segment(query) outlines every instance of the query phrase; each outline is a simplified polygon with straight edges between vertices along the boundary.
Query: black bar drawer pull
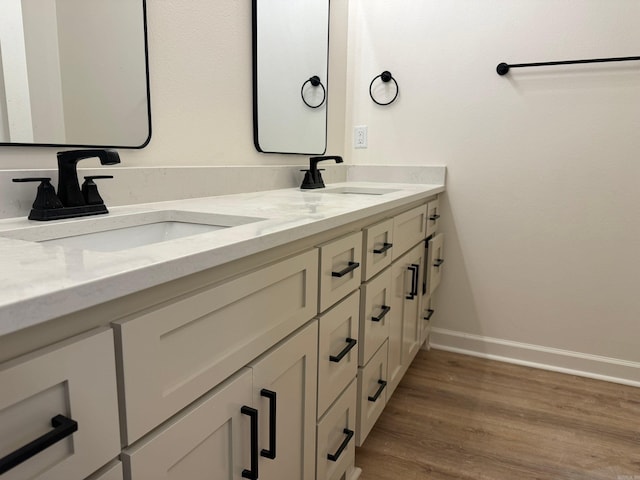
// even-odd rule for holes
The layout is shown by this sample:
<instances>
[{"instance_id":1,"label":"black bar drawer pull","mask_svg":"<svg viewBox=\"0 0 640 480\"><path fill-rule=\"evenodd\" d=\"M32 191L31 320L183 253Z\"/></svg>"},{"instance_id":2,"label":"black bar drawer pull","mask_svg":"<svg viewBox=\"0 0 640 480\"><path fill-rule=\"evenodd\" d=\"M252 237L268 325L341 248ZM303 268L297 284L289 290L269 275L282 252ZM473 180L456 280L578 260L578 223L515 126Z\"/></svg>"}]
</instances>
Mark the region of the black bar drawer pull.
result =
<instances>
[{"instance_id":1,"label":"black bar drawer pull","mask_svg":"<svg viewBox=\"0 0 640 480\"><path fill-rule=\"evenodd\" d=\"M276 392L266 389L261 389L260 395L269 399L269 449L262 449L259 455L274 460L276 457L276 428L277 396Z\"/></svg>"},{"instance_id":2,"label":"black bar drawer pull","mask_svg":"<svg viewBox=\"0 0 640 480\"><path fill-rule=\"evenodd\" d=\"M374 249L373 252L375 254L382 254L392 248L393 244L391 243L384 242L383 245L383 247L379 249Z\"/></svg>"},{"instance_id":3,"label":"black bar drawer pull","mask_svg":"<svg viewBox=\"0 0 640 480\"><path fill-rule=\"evenodd\" d=\"M246 406L241 406L241 413L250 417L251 421L251 437L250 441L251 447L251 470L244 469L242 472L242 477L252 480L258 480L259 475L258 474L258 412L256 409Z\"/></svg>"},{"instance_id":4,"label":"black bar drawer pull","mask_svg":"<svg viewBox=\"0 0 640 480\"><path fill-rule=\"evenodd\" d=\"M357 262L348 262L348 267L338 272L332 272L332 277L337 277L339 278L344 276L358 268L361 264Z\"/></svg>"},{"instance_id":5,"label":"black bar drawer pull","mask_svg":"<svg viewBox=\"0 0 640 480\"><path fill-rule=\"evenodd\" d=\"M347 346L336 356L331 355L329 358L331 362L339 363L347 354L352 349L356 346L358 340L350 338L346 338Z\"/></svg>"},{"instance_id":6,"label":"black bar drawer pull","mask_svg":"<svg viewBox=\"0 0 640 480\"><path fill-rule=\"evenodd\" d=\"M380 322L386 315L391 309L391 307L386 305L382 305L382 310L380 314L376 317L375 316L370 319L374 322Z\"/></svg>"},{"instance_id":7,"label":"black bar drawer pull","mask_svg":"<svg viewBox=\"0 0 640 480\"><path fill-rule=\"evenodd\" d=\"M372 402L376 402L384 390L387 385L387 381L383 380L378 380L379 387L375 394L372 396L368 396L368 401Z\"/></svg>"},{"instance_id":8,"label":"black bar drawer pull","mask_svg":"<svg viewBox=\"0 0 640 480\"><path fill-rule=\"evenodd\" d=\"M436 259L434 262L433 266L435 267L439 267L444 263L444 259Z\"/></svg>"},{"instance_id":9,"label":"black bar drawer pull","mask_svg":"<svg viewBox=\"0 0 640 480\"><path fill-rule=\"evenodd\" d=\"M19 448L6 456L0 459L0 475L1 475L46 449L51 446L69 436L78 430L78 423L75 421L62 415L57 415L51 419L51 425L53 429L40 437Z\"/></svg>"},{"instance_id":10,"label":"black bar drawer pull","mask_svg":"<svg viewBox=\"0 0 640 480\"><path fill-rule=\"evenodd\" d=\"M419 265L415 264L411 264L408 268L412 273L412 278L411 289L410 293L405 298L409 300L414 300L418 293L419 271Z\"/></svg>"},{"instance_id":11,"label":"black bar drawer pull","mask_svg":"<svg viewBox=\"0 0 640 480\"><path fill-rule=\"evenodd\" d=\"M423 317L425 321L426 320L429 321L433 315L435 311L436 310L430 309L427 310L427 315Z\"/></svg>"},{"instance_id":12,"label":"black bar drawer pull","mask_svg":"<svg viewBox=\"0 0 640 480\"><path fill-rule=\"evenodd\" d=\"M406 299L413 300L415 297L414 293L413 293L415 289L415 281L416 277L415 275L416 271L416 267L413 264L406 268L412 272L411 282L411 288L409 293L406 297Z\"/></svg>"},{"instance_id":13,"label":"black bar drawer pull","mask_svg":"<svg viewBox=\"0 0 640 480\"><path fill-rule=\"evenodd\" d=\"M430 221L434 221L434 222L438 220L440 217L440 215L438 214L433 214L435 215L431 215L429 218Z\"/></svg>"},{"instance_id":14,"label":"black bar drawer pull","mask_svg":"<svg viewBox=\"0 0 640 480\"><path fill-rule=\"evenodd\" d=\"M328 460L335 462L337 461L342 453L346 448L348 444L354 435L354 431L344 428L343 433L347 435L338 449L335 454L328 454L327 456Z\"/></svg>"}]
</instances>

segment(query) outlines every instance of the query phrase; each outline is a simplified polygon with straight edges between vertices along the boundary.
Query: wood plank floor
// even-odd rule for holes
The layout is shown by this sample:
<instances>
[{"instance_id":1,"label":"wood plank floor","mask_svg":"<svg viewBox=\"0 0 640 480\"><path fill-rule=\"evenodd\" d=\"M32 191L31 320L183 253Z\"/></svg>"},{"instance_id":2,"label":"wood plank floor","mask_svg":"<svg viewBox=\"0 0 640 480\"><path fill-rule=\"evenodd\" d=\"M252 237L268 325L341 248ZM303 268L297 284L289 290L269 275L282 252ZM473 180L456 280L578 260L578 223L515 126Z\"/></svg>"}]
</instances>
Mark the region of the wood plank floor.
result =
<instances>
[{"instance_id":1,"label":"wood plank floor","mask_svg":"<svg viewBox=\"0 0 640 480\"><path fill-rule=\"evenodd\" d=\"M524 367L441 351L432 350L419 353L363 446L356 451L356 465L363 469L361 480L467 479L518 480L640 480L640 389L616 384Z\"/></svg>"}]
</instances>

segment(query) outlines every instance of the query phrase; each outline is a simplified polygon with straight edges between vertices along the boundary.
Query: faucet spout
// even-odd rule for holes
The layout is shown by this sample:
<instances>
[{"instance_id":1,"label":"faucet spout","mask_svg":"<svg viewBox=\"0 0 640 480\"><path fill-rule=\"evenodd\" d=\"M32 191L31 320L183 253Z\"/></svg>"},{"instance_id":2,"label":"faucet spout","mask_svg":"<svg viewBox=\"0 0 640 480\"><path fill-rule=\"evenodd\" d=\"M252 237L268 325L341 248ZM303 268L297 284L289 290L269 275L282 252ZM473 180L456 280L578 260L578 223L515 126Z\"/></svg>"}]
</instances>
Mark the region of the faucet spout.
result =
<instances>
[{"instance_id":1,"label":"faucet spout","mask_svg":"<svg viewBox=\"0 0 640 480\"><path fill-rule=\"evenodd\" d=\"M120 163L120 159L118 153L113 150L94 150L74 150L57 153L59 179L58 182L58 197L65 207L82 206L86 204L85 200L80 188L77 175L77 164L80 160L97 157L100 161L102 165L112 165Z\"/></svg>"}]
</instances>

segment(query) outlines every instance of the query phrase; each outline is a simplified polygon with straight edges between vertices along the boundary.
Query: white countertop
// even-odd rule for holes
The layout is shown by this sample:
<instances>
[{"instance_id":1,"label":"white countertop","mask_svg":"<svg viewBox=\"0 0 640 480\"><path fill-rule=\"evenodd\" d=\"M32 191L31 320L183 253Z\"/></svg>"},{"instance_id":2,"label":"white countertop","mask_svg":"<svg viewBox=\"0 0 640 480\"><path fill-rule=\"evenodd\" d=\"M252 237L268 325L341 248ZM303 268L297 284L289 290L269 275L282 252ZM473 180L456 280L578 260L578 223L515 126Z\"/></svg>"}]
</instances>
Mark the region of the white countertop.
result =
<instances>
[{"instance_id":1,"label":"white countertop","mask_svg":"<svg viewBox=\"0 0 640 480\"><path fill-rule=\"evenodd\" d=\"M253 223L141 247L113 252L100 252L5 238L9 231L26 227L42 228L43 224L64 224L67 235L72 235L89 222L96 221L99 217L88 217L50 222L36 222L21 218L0 220L0 269L3 273L0 282L0 336L151 287L340 226L444 191L444 185L350 182L328 185L329 189L342 186L394 189L398 191L380 195L343 195L300 190L296 188L117 207L110 208L109 217L125 218L133 214L170 210L254 217L265 219Z\"/></svg>"}]
</instances>

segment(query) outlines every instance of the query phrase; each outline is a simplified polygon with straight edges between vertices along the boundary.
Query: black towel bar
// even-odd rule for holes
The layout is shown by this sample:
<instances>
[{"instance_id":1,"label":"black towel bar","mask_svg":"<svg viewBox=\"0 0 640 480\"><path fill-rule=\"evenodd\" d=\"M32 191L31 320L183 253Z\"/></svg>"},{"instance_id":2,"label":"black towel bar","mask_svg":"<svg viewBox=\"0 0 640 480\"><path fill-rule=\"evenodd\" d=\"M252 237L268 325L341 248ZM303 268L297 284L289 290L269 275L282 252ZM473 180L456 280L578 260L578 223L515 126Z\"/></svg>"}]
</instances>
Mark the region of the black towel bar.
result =
<instances>
[{"instance_id":1,"label":"black towel bar","mask_svg":"<svg viewBox=\"0 0 640 480\"><path fill-rule=\"evenodd\" d=\"M619 62L630 61L640 61L640 56L634 57L626 57L604 58L595 59L575 60L544 62L513 64L501 63L497 65L496 70L499 75L505 75L509 72L510 68L533 67L544 66L563 65L576 64L599 63Z\"/></svg>"}]
</instances>

